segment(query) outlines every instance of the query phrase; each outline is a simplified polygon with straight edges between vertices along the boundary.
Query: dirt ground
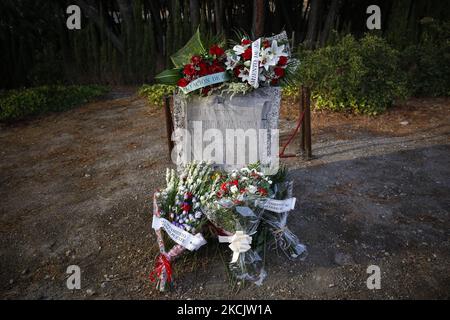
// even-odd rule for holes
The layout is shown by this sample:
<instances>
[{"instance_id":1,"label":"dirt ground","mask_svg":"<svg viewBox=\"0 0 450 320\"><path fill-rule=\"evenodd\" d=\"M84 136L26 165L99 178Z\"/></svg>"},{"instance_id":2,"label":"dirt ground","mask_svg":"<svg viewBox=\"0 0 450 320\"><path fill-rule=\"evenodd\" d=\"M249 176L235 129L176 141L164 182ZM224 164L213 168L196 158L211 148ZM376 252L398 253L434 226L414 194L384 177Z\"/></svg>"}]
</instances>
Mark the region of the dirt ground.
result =
<instances>
[{"instance_id":1,"label":"dirt ground","mask_svg":"<svg viewBox=\"0 0 450 320\"><path fill-rule=\"evenodd\" d=\"M450 298L450 99L413 99L394 107L378 118L314 111L312 118L314 159L310 161L294 158L284 160L295 183L295 193L298 203L290 218L290 227L308 247L309 254L305 261L291 262L273 252L268 253L266 262L267 278L261 287L249 285L239 290L230 287L216 243L209 244L197 252L175 262L176 287L165 293L157 292L149 279L157 249L151 226L151 194L157 187L163 185L165 168L172 165L167 156L163 110L149 107L144 100L124 89L115 91L104 99L64 113L49 115L0 128L0 242L0 298L5 299L110 299L195 299L199 298L288 299L337 299ZM81 290L66 289L66 267L79 264L81 271ZM366 285L368 265L378 265L381 270L381 290L369 290ZM284 103L281 126L285 132L294 126L296 105Z\"/></svg>"}]
</instances>

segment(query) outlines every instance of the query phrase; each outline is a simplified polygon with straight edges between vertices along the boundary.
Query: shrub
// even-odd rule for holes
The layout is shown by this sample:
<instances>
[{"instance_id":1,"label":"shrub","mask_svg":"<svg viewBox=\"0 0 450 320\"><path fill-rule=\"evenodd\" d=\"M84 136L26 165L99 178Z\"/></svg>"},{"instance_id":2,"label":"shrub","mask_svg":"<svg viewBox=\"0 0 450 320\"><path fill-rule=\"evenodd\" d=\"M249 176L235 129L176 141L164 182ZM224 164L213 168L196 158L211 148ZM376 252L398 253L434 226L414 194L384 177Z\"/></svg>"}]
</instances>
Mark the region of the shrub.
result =
<instances>
[{"instance_id":1,"label":"shrub","mask_svg":"<svg viewBox=\"0 0 450 320\"><path fill-rule=\"evenodd\" d=\"M405 75L399 68L399 53L388 45L386 41L379 37L371 35L367 35L360 40L356 40L353 36L347 35L334 44L312 51L300 50L300 65L298 71L298 78L299 82L310 87L312 91L312 98L315 103L315 107L319 109L328 109L338 111L350 111L372 115L381 114L393 101L395 97L406 97Z\"/></svg>"},{"instance_id":2,"label":"shrub","mask_svg":"<svg viewBox=\"0 0 450 320\"><path fill-rule=\"evenodd\" d=\"M283 87L282 88L282 92L283 98L291 98L293 99L298 98L300 89L300 86L294 84L290 84Z\"/></svg>"},{"instance_id":3,"label":"shrub","mask_svg":"<svg viewBox=\"0 0 450 320\"><path fill-rule=\"evenodd\" d=\"M149 104L153 106L162 106L164 102L164 96L171 95L172 95L176 87L176 86L161 84L156 84L152 85L144 84L138 91L139 95L147 98Z\"/></svg>"},{"instance_id":4,"label":"shrub","mask_svg":"<svg viewBox=\"0 0 450 320\"><path fill-rule=\"evenodd\" d=\"M86 102L95 97L103 94L109 90L105 87L99 86L42 86L38 87L16 90L11 90L0 95L0 121L10 121L22 119L31 116L48 112L52 112L63 111Z\"/></svg>"},{"instance_id":5,"label":"shrub","mask_svg":"<svg viewBox=\"0 0 450 320\"><path fill-rule=\"evenodd\" d=\"M407 75L408 86L413 96L450 96L450 22L442 22L436 21L431 18L425 18L421 20L424 31L418 44L407 47L402 53L402 69L407 71Z\"/></svg>"}]
</instances>

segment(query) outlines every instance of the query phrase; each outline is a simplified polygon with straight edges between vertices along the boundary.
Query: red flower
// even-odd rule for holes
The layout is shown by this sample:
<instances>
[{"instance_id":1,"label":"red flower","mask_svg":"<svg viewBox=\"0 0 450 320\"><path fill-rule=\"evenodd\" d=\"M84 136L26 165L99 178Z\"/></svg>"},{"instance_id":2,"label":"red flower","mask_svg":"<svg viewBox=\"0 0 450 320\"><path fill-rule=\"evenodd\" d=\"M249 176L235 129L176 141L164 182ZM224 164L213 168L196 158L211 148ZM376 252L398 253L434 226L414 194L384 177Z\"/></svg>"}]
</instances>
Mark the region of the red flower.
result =
<instances>
[{"instance_id":1,"label":"red flower","mask_svg":"<svg viewBox=\"0 0 450 320\"><path fill-rule=\"evenodd\" d=\"M278 61L278 65L281 66L285 66L287 64L288 58L284 56L280 56Z\"/></svg>"},{"instance_id":2,"label":"red flower","mask_svg":"<svg viewBox=\"0 0 450 320\"><path fill-rule=\"evenodd\" d=\"M184 78L182 78L177 81L177 85L180 87L186 87L189 83L189 81Z\"/></svg>"},{"instance_id":3,"label":"red flower","mask_svg":"<svg viewBox=\"0 0 450 320\"><path fill-rule=\"evenodd\" d=\"M237 78L239 76L240 72L241 69L238 67L237 67L233 69L234 74Z\"/></svg>"},{"instance_id":4,"label":"red flower","mask_svg":"<svg viewBox=\"0 0 450 320\"><path fill-rule=\"evenodd\" d=\"M242 45L247 45L252 43L252 41L248 39L242 39L241 44Z\"/></svg>"},{"instance_id":5,"label":"red flower","mask_svg":"<svg viewBox=\"0 0 450 320\"><path fill-rule=\"evenodd\" d=\"M258 193L259 191L260 195L264 196L268 194L267 192L268 191L263 188L258 188Z\"/></svg>"},{"instance_id":6,"label":"red flower","mask_svg":"<svg viewBox=\"0 0 450 320\"><path fill-rule=\"evenodd\" d=\"M191 208L191 207L188 203L184 202L181 207L182 210L185 211L189 212Z\"/></svg>"},{"instance_id":7,"label":"red flower","mask_svg":"<svg viewBox=\"0 0 450 320\"><path fill-rule=\"evenodd\" d=\"M218 57L222 56L225 52L223 49L216 44L212 46L211 46L209 50L209 51L211 55L216 55L214 56Z\"/></svg>"},{"instance_id":8,"label":"red flower","mask_svg":"<svg viewBox=\"0 0 450 320\"><path fill-rule=\"evenodd\" d=\"M274 70L275 75L279 78L283 77L285 73L285 70L283 68L279 67L275 67Z\"/></svg>"},{"instance_id":9,"label":"red flower","mask_svg":"<svg viewBox=\"0 0 450 320\"><path fill-rule=\"evenodd\" d=\"M236 179L234 180L229 184L236 186L238 186L238 180Z\"/></svg>"},{"instance_id":10,"label":"red flower","mask_svg":"<svg viewBox=\"0 0 450 320\"><path fill-rule=\"evenodd\" d=\"M247 191L244 187L243 189L240 189L240 193L245 193Z\"/></svg>"},{"instance_id":11,"label":"red flower","mask_svg":"<svg viewBox=\"0 0 450 320\"><path fill-rule=\"evenodd\" d=\"M212 64L209 69L209 73L211 74L225 71L225 68L217 61L219 60L214 60Z\"/></svg>"},{"instance_id":12,"label":"red flower","mask_svg":"<svg viewBox=\"0 0 450 320\"><path fill-rule=\"evenodd\" d=\"M248 60L251 59L252 54L252 50L251 47L250 47L246 49L242 55L242 56L244 60Z\"/></svg>"},{"instance_id":13,"label":"red flower","mask_svg":"<svg viewBox=\"0 0 450 320\"><path fill-rule=\"evenodd\" d=\"M201 63L199 62L203 59L199 56L197 55L195 55L191 58L191 62L194 64L196 64Z\"/></svg>"},{"instance_id":14,"label":"red flower","mask_svg":"<svg viewBox=\"0 0 450 320\"><path fill-rule=\"evenodd\" d=\"M189 64L185 65L185 66L183 70L183 74L184 74L191 77L192 76L194 75L196 71L193 65L192 64Z\"/></svg>"},{"instance_id":15,"label":"red flower","mask_svg":"<svg viewBox=\"0 0 450 320\"><path fill-rule=\"evenodd\" d=\"M263 43L262 42L264 48L267 48L271 46L270 43L270 41L268 40L264 40Z\"/></svg>"},{"instance_id":16,"label":"red flower","mask_svg":"<svg viewBox=\"0 0 450 320\"><path fill-rule=\"evenodd\" d=\"M220 191L216 193L216 196L220 198L222 197L222 193Z\"/></svg>"},{"instance_id":17,"label":"red flower","mask_svg":"<svg viewBox=\"0 0 450 320\"><path fill-rule=\"evenodd\" d=\"M278 80L276 79L272 79L271 81L271 85L277 85L278 84Z\"/></svg>"},{"instance_id":18,"label":"red flower","mask_svg":"<svg viewBox=\"0 0 450 320\"><path fill-rule=\"evenodd\" d=\"M225 191L226 193L228 184L229 183L225 182L221 185L220 189L221 187L221 190Z\"/></svg>"},{"instance_id":19,"label":"red flower","mask_svg":"<svg viewBox=\"0 0 450 320\"><path fill-rule=\"evenodd\" d=\"M203 61L199 63L199 68L200 68L199 72L198 72L200 76L204 76L208 74L208 65L204 62Z\"/></svg>"},{"instance_id":20,"label":"red flower","mask_svg":"<svg viewBox=\"0 0 450 320\"><path fill-rule=\"evenodd\" d=\"M208 86L201 89L201 93L204 97L205 96L207 95L211 88L212 87Z\"/></svg>"}]
</instances>

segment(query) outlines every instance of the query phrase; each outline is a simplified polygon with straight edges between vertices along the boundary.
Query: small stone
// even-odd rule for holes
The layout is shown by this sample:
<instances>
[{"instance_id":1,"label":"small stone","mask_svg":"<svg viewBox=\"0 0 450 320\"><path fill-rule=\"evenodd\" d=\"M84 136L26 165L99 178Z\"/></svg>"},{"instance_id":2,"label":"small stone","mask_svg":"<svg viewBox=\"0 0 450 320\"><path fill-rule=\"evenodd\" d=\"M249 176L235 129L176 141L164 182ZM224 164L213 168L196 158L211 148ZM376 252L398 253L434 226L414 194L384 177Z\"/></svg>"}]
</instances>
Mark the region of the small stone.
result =
<instances>
[{"instance_id":1,"label":"small stone","mask_svg":"<svg viewBox=\"0 0 450 320\"><path fill-rule=\"evenodd\" d=\"M346 254L341 252L337 252L335 255L334 260L335 263L341 266L349 265L354 264L354 262L352 258L349 254Z\"/></svg>"},{"instance_id":2,"label":"small stone","mask_svg":"<svg viewBox=\"0 0 450 320\"><path fill-rule=\"evenodd\" d=\"M88 296L93 296L95 293L95 291L91 289L88 289L87 288L86 293Z\"/></svg>"},{"instance_id":3,"label":"small stone","mask_svg":"<svg viewBox=\"0 0 450 320\"><path fill-rule=\"evenodd\" d=\"M405 126L409 124L409 122L407 121L403 121L399 123L404 126Z\"/></svg>"},{"instance_id":4,"label":"small stone","mask_svg":"<svg viewBox=\"0 0 450 320\"><path fill-rule=\"evenodd\" d=\"M14 280L12 279L11 280L10 278L9 283L11 286L14 282Z\"/></svg>"},{"instance_id":5,"label":"small stone","mask_svg":"<svg viewBox=\"0 0 450 320\"><path fill-rule=\"evenodd\" d=\"M335 284L329 284L328 287L331 288L335 286Z\"/></svg>"}]
</instances>

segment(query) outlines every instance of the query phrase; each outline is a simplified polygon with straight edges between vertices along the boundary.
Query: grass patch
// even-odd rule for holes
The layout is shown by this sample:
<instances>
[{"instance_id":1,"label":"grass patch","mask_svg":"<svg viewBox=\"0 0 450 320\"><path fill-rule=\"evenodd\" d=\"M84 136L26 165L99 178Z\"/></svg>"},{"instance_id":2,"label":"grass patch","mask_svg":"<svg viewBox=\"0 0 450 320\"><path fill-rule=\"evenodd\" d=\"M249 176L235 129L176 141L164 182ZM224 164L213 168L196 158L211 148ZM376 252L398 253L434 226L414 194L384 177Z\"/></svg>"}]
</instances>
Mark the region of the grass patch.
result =
<instances>
[{"instance_id":1,"label":"grass patch","mask_svg":"<svg viewBox=\"0 0 450 320\"><path fill-rule=\"evenodd\" d=\"M65 86L58 85L54 86L45 86L6 91L0 95L0 121L7 122L16 121L40 114L44 114L50 112L58 112L67 110L89 101L109 91L107 87L95 85L77 85Z\"/></svg>"}]
</instances>

